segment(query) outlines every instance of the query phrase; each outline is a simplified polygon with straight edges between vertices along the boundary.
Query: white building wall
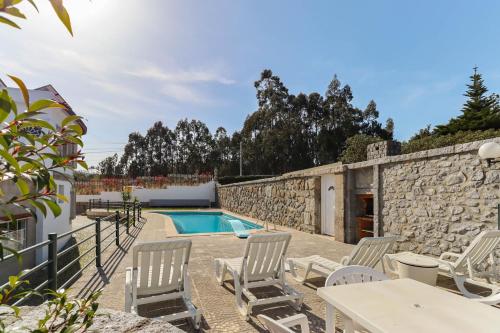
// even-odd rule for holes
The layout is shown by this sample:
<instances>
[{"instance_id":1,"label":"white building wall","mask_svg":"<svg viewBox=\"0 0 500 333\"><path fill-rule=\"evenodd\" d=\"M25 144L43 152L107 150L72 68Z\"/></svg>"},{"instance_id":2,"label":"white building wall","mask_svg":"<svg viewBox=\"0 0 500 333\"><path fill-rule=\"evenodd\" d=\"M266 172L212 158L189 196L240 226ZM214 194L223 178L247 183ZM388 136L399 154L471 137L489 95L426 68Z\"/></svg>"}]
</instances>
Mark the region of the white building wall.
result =
<instances>
[{"instance_id":1,"label":"white building wall","mask_svg":"<svg viewBox=\"0 0 500 333\"><path fill-rule=\"evenodd\" d=\"M63 185L64 189L64 195L68 200L68 202L59 202L62 212L58 217L54 217L47 207L48 212L46 217L37 209L36 243L48 240L48 233L56 233L61 234L71 230L71 222L70 218L71 214L70 192L72 185L68 180L55 180L57 186ZM58 108L52 108L43 110L44 114L37 116L41 119L45 120L54 126L60 126L62 120L68 116L65 110ZM26 107L21 91L16 88L7 88L10 95L16 103L19 113L24 112ZM55 96L50 91L29 90L30 102L42 99L50 99L54 100ZM44 249L37 252L37 259L38 263L47 258L47 250L45 246ZM73 176L73 171L60 168L56 171L67 175L70 180ZM69 239L68 238L59 240L58 245L59 249L63 247Z\"/></svg>"},{"instance_id":2,"label":"white building wall","mask_svg":"<svg viewBox=\"0 0 500 333\"><path fill-rule=\"evenodd\" d=\"M212 181L207 183L193 186L170 186L165 189L144 189L134 188L132 192L132 198L136 198L141 202L148 202L152 199L207 199L215 203L215 182ZM103 201L122 201L122 196L121 192L103 192L99 195L77 195L77 202L86 202L90 199L100 199Z\"/></svg>"},{"instance_id":3,"label":"white building wall","mask_svg":"<svg viewBox=\"0 0 500 333\"><path fill-rule=\"evenodd\" d=\"M40 211L37 211L37 242L47 241L49 232L50 233L64 234L72 229L70 217L71 211L70 195L71 183L65 180L55 180L58 190L61 184L64 188L64 193L61 193L69 200L66 202L58 202L61 208L61 214L55 218L50 209L47 209L47 215L44 217ZM47 249L45 246L44 249L38 253L37 258L38 263L47 259ZM62 239L58 240L58 249L61 249L71 237L69 236Z\"/></svg>"}]
</instances>

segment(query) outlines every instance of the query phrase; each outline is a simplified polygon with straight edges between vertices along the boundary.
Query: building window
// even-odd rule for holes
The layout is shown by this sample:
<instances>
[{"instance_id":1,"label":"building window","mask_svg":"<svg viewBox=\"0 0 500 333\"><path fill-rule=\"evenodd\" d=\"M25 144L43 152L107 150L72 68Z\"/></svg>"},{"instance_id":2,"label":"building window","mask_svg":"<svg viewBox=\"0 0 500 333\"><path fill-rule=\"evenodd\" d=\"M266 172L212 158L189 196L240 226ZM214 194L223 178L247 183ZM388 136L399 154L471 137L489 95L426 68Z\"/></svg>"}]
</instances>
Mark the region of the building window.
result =
<instances>
[{"instance_id":1,"label":"building window","mask_svg":"<svg viewBox=\"0 0 500 333\"><path fill-rule=\"evenodd\" d=\"M17 219L17 220L13 222L0 222L0 236L8 239L4 240L0 240L0 241L4 246L12 248L16 250L21 250L27 246L27 223L30 223L28 218Z\"/></svg>"},{"instance_id":2,"label":"building window","mask_svg":"<svg viewBox=\"0 0 500 333\"><path fill-rule=\"evenodd\" d=\"M65 195L64 192L64 185L58 185L58 194L63 196ZM65 202L60 198L58 198L58 203L61 204Z\"/></svg>"}]
</instances>

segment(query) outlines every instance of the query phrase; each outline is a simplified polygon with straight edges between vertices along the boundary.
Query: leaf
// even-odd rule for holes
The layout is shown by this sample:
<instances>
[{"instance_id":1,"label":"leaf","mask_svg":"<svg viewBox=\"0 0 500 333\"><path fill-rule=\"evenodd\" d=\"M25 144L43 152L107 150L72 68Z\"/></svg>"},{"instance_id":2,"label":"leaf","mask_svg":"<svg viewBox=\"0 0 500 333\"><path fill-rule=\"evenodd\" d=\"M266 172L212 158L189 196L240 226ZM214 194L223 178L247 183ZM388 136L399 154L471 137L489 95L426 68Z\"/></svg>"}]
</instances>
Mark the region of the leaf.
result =
<instances>
[{"instance_id":1,"label":"leaf","mask_svg":"<svg viewBox=\"0 0 500 333\"><path fill-rule=\"evenodd\" d=\"M55 218L61 214L62 210L60 206L56 203L53 201L49 199L42 199L44 202L52 212Z\"/></svg>"},{"instance_id":2,"label":"leaf","mask_svg":"<svg viewBox=\"0 0 500 333\"><path fill-rule=\"evenodd\" d=\"M6 24L18 29L21 29L20 26L19 26L14 22L2 16L0 16L0 23Z\"/></svg>"},{"instance_id":3,"label":"leaf","mask_svg":"<svg viewBox=\"0 0 500 333\"><path fill-rule=\"evenodd\" d=\"M66 117L62 122L61 124L63 127L70 123L82 118L81 116L73 115Z\"/></svg>"},{"instance_id":4,"label":"leaf","mask_svg":"<svg viewBox=\"0 0 500 333\"><path fill-rule=\"evenodd\" d=\"M53 100L43 99L34 102L29 106L28 111L38 111L42 109L51 108L60 108L64 109L66 108L64 105L60 104Z\"/></svg>"},{"instance_id":5,"label":"leaf","mask_svg":"<svg viewBox=\"0 0 500 333\"><path fill-rule=\"evenodd\" d=\"M42 203L35 200L29 199L28 202L32 205L40 210L45 217L47 215L47 211L46 206Z\"/></svg>"},{"instance_id":6,"label":"leaf","mask_svg":"<svg viewBox=\"0 0 500 333\"><path fill-rule=\"evenodd\" d=\"M20 191L22 195L26 195L30 193L30 189L29 186L25 180L19 177L18 177L16 181L15 180L16 185Z\"/></svg>"},{"instance_id":7,"label":"leaf","mask_svg":"<svg viewBox=\"0 0 500 333\"><path fill-rule=\"evenodd\" d=\"M0 94L0 122L3 122L9 115L11 111L11 104L9 96L7 90L4 89Z\"/></svg>"},{"instance_id":8,"label":"leaf","mask_svg":"<svg viewBox=\"0 0 500 333\"><path fill-rule=\"evenodd\" d=\"M18 163L14 157L6 151L4 150L0 150L0 156L2 157L12 166L19 172L20 171L20 167Z\"/></svg>"},{"instance_id":9,"label":"leaf","mask_svg":"<svg viewBox=\"0 0 500 333\"><path fill-rule=\"evenodd\" d=\"M8 75L18 86L21 91L27 108L29 107L29 93L27 88L23 81L19 78L11 75Z\"/></svg>"},{"instance_id":10,"label":"leaf","mask_svg":"<svg viewBox=\"0 0 500 333\"><path fill-rule=\"evenodd\" d=\"M25 19L26 17L18 8L14 7L6 7L8 8L4 8L4 12L10 15L21 18Z\"/></svg>"},{"instance_id":11,"label":"leaf","mask_svg":"<svg viewBox=\"0 0 500 333\"><path fill-rule=\"evenodd\" d=\"M23 124L20 126L18 127L23 128L37 126L48 129L55 132L56 130L53 125L48 122L44 120L38 119L25 119Z\"/></svg>"},{"instance_id":12,"label":"leaf","mask_svg":"<svg viewBox=\"0 0 500 333\"><path fill-rule=\"evenodd\" d=\"M35 8L38 13L39 11L39 10L34 1L35 0L28 0L29 3Z\"/></svg>"},{"instance_id":13,"label":"leaf","mask_svg":"<svg viewBox=\"0 0 500 333\"><path fill-rule=\"evenodd\" d=\"M49 0L51 3L54 10L63 24L64 24L71 35L73 36L73 34L69 15L63 4L63 0Z\"/></svg>"},{"instance_id":14,"label":"leaf","mask_svg":"<svg viewBox=\"0 0 500 333\"><path fill-rule=\"evenodd\" d=\"M68 202L68 199L66 198L67 197L61 194L57 193L54 195L60 200L65 201L63 202Z\"/></svg>"}]
</instances>

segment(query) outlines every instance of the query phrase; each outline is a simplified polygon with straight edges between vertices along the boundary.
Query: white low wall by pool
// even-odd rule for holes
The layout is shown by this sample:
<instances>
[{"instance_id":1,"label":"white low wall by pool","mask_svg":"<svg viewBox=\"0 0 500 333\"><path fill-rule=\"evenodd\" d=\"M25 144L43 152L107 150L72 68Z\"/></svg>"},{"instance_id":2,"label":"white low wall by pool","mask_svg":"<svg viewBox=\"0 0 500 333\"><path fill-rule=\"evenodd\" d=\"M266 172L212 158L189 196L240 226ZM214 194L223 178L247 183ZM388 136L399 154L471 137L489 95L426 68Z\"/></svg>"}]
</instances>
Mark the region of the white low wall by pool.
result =
<instances>
[{"instance_id":1,"label":"white low wall by pool","mask_svg":"<svg viewBox=\"0 0 500 333\"><path fill-rule=\"evenodd\" d=\"M215 202L215 182L212 181L207 183L190 186L185 185L179 186L170 186L165 189L148 189L134 188L132 191L132 198L136 198L141 202L148 202L152 199L204 199L212 201L210 202ZM122 201L122 196L121 192L103 192L99 195L77 195L77 202L87 202L91 199L100 199L103 201Z\"/></svg>"}]
</instances>

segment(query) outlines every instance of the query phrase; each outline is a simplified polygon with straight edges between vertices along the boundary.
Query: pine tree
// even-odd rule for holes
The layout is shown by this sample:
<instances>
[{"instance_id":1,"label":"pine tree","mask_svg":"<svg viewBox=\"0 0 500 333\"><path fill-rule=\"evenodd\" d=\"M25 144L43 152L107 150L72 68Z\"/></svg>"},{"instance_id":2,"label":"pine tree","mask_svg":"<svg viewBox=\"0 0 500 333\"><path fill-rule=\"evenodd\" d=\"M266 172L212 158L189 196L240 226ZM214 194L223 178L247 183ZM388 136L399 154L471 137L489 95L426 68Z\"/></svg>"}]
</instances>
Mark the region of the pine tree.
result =
<instances>
[{"instance_id":1,"label":"pine tree","mask_svg":"<svg viewBox=\"0 0 500 333\"><path fill-rule=\"evenodd\" d=\"M494 128L500 128L500 107L497 94L486 95L488 91L481 76L477 71L475 66L473 75L470 75L471 83L467 85L467 92L463 95L469 98L462 107L462 114L456 118L452 118L447 125L443 125L437 126L435 132L439 135L451 134L459 131L480 130L484 130Z\"/></svg>"}]
</instances>

